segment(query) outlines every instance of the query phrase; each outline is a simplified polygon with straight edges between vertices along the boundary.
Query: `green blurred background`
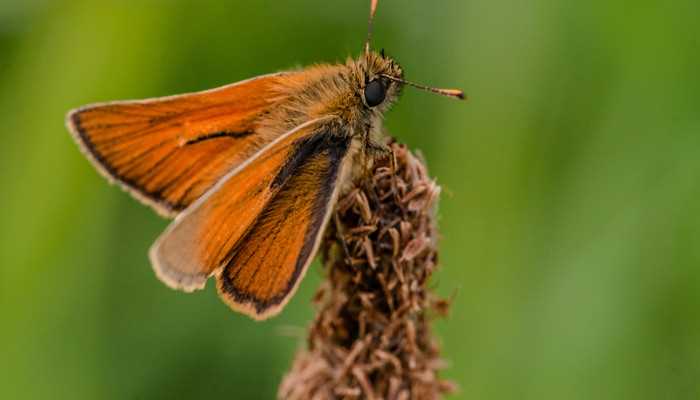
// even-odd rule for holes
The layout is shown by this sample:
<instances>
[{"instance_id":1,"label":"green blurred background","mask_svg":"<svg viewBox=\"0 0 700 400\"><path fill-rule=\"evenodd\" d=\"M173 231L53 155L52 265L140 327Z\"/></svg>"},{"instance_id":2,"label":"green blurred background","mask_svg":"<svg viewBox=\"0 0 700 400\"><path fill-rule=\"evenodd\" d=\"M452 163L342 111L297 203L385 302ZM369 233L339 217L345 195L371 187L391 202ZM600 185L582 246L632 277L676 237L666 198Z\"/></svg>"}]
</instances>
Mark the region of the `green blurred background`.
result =
<instances>
[{"instance_id":1,"label":"green blurred background","mask_svg":"<svg viewBox=\"0 0 700 400\"><path fill-rule=\"evenodd\" d=\"M432 85L464 87L471 100L462 103L409 89L387 119L388 128L413 148L423 150L433 174L445 188L440 210L442 270L435 275L434 287L442 295L456 294L450 317L435 326L450 366L444 374L462 387L455 399L700 399L700 130L700 3L696 0L652 1L454 1L381 0L374 40L405 67L407 78ZM102 179L84 159L62 124L66 110L90 102L160 96L210 88L261 74L320 61L335 61L359 53L366 31L367 1L138 1L80 1L2 0L0 7L0 211L0 399L39 399L272 398L313 314L309 300L321 278L316 264L282 316L260 324L229 311L216 297L212 284L204 292L188 295L169 290L154 277L145 254L167 222Z\"/></svg>"}]
</instances>

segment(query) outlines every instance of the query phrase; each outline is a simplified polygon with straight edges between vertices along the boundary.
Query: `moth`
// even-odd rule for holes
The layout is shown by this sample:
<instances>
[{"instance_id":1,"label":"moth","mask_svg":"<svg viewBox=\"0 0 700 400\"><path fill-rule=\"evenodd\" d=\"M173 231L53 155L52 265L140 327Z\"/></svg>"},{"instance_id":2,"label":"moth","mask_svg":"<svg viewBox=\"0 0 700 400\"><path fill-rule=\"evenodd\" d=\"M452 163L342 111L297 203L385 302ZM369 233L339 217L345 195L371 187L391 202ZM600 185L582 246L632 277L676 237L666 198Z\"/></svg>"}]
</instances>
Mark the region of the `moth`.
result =
<instances>
[{"instance_id":1,"label":"moth","mask_svg":"<svg viewBox=\"0 0 700 400\"><path fill-rule=\"evenodd\" d=\"M461 100L465 97L460 90L431 88L406 81L396 60L370 49L373 18L377 8L377 0L371 0L368 37L361 55L339 64L319 64L307 68L265 75L207 91L145 100L109 102L89 105L70 111L66 118L67 127L85 155L104 176L162 215L175 219L150 248L149 257L157 277L170 287L188 292L203 288L210 277L215 277L220 297L233 309L260 321L280 312L295 291L317 251L322 234L344 183L354 178L375 159L389 152L382 131L382 118L406 84Z\"/></svg>"}]
</instances>

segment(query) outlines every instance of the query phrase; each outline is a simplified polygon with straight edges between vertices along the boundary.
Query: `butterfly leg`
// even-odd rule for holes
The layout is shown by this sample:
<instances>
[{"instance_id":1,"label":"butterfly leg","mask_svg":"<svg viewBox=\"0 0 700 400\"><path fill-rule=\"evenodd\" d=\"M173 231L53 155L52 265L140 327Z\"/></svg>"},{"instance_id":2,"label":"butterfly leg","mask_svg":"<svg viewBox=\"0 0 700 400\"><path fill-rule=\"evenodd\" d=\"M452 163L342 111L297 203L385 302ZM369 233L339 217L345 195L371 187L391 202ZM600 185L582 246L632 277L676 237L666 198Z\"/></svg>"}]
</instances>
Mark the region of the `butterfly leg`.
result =
<instances>
[{"instance_id":1,"label":"butterfly leg","mask_svg":"<svg viewBox=\"0 0 700 400\"><path fill-rule=\"evenodd\" d=\"M382 159L388 157L392 154L391 148L387 145L383 143L379 142L372 141L368 141L366 145L366 150L367 154L371 156L375 159Z\"/></svg>"},{"instance_id":2,"label":"butterfly leg","mask_svg":"<svg viewBox=\"0 0 700 400\"><path fill-rule=\"evenodd\" d=\"M349 263L351 260L351 254L346 241L345 242L345 237L343 229L337 213L334 212L333 217L336 230L336 239L341 243L344 254L344 259Z\"/></svg>"}]
</instances>

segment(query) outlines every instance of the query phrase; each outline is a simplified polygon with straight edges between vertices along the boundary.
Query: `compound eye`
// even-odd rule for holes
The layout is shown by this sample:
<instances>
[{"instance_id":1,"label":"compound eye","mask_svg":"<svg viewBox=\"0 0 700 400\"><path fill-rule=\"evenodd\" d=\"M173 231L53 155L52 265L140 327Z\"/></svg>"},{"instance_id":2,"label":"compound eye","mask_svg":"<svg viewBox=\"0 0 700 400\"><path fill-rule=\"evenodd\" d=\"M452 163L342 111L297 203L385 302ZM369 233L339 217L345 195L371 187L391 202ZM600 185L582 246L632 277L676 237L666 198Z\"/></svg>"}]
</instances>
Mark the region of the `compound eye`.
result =
<instances>
[{"instance_id":1,"label":"compound eye","mask_svg":"<svg viewBox=\"0 0 700 400\"><path fill-rule=\"evenodd\" d=\"M379 80L373 80L367 84L364 90L364 95L366 104L370 107L374 107L380 104L384 101L386 94L386 89L383 83Z\"/></svg>"}]
</instances>

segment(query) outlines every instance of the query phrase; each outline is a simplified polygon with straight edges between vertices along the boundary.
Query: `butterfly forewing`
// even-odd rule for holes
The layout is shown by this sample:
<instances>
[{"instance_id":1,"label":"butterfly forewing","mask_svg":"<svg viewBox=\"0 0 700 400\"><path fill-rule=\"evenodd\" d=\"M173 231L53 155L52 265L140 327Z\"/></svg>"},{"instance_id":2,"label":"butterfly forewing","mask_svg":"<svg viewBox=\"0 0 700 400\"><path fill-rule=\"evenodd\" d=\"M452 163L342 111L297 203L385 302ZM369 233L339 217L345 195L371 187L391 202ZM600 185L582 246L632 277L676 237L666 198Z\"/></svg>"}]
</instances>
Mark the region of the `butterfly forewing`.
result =
<instances>
[{"instance_id":1,"label":"butterfly forewing","mask_svg":"<svg viewBox=\"0 0 700 400\"><path fill-rule=\"evenodd\" d=\"M102 172L163 215L173 216L184 209L207 191L223 176L274 139L257 130L259 118L271 108L276 98L275 88L279 79L291 73L280 73L256 78L204 92L140 101L128 101L92 105L75 110L68 115L67 125L83 150Z\"/></svg>"}]
</instances>

